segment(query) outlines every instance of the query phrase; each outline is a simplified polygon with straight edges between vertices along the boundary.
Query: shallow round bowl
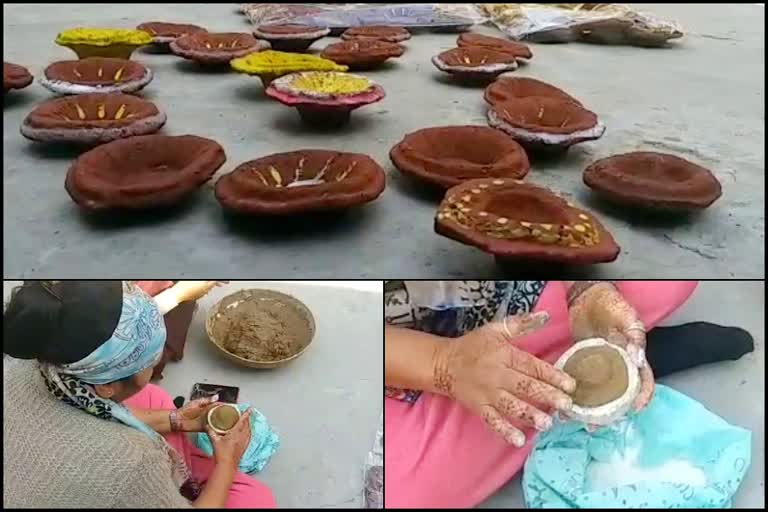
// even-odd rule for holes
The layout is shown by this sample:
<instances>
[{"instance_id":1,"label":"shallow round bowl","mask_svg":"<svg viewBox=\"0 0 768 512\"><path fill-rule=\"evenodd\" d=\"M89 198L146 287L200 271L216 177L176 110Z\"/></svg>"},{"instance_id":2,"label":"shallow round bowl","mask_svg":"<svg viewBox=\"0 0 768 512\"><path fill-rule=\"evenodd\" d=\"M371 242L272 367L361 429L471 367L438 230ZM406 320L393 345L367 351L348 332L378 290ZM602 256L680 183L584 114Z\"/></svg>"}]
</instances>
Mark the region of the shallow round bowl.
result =
<instances>
[{"instance_id":1,"label":"shallow round bowl","mask_svg":"<svg viewBox=\"0 0 768 512\"><path fill-rule=\"evenodd\" d=\"M209 311L206 323L206 330L209 340L214 348L230 361L245 367L266 369L281 367L296 359L306 352L313 340L316 328L314 317L307 306L292 296L275 291L263 289L249 289L239 291L222 299ZM226 322L224 315L227 309L241 307L247 303L258 303L262 301L281 303L284 307L288 307L304 319L305 325L300 326L297 346L295 351L289 355L279 360L257 360L247 359L227 351L223 345L223 334L220 322Z\"/></svg>"}]
</instances>

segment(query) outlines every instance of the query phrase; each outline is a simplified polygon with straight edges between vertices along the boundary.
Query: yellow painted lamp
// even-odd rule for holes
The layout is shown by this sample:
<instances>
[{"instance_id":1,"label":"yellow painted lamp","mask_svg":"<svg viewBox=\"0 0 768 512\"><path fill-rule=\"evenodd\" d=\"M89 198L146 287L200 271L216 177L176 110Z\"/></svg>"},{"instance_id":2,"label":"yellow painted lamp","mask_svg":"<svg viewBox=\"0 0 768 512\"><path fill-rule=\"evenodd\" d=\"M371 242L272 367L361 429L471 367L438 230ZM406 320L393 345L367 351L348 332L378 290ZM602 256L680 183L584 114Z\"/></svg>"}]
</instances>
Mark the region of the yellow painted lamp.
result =
<instances>
[{"instance_id":1,"label":"yellow painted lamp","mask_svg":"<svg viewBox=\"0 0 768 512\"><path fill-rule=\"evenodd\" d=\"M76 28L63 31L57 35L55 42L59 45L70 48L82 59L89 57L105 57L129 59L134 51L138 48L152 43L152 36L148 33L140 30L128 29L93 28Z\"/></svg>"},{"instance_id":2,"label":"yellow painted lamp","mask_svg":"<svg viewBox=\"0 0 768 512\"><path fill-rule=\"evenodd\" d=\"M380 101L386 96L382 87L366 77L347 73L330 71L305 71L284 76L274 80L266 89L267 95L288 106L295 107L304 123L312 126L324 128L337 128L349 122L352 110Z\"/></svg>"},{"instance_id":3,"label":"yellow painted lamp","mask_svg":"<svg viewBox=\"0 0 768 512\"><path fill-rule=\"evenodd\" d=\"M307 54L293 53L269 50L251 54L231 61L232 68L239 72L260 77L265 88L275 79L293 73L307 71L336 71L341 72L349 70L347 66L337 64L329 59Z\"/></svg>"}]
</instances>

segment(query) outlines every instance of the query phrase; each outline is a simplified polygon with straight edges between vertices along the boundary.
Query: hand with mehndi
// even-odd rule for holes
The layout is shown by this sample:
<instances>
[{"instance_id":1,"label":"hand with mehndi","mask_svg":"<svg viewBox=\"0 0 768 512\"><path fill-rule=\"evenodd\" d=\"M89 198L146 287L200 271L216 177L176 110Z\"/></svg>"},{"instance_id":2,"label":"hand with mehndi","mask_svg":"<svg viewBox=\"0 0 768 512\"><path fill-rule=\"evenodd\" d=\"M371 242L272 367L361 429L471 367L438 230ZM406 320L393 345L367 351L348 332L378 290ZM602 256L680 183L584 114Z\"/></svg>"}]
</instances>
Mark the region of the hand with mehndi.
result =
<instances>
[{"instance_id":1,"label":"hand with mehndi","mask_svg":"<svg viewBox=\"0 0 768 512\"><path fill-rule=\"evenodd\" d=\"M213 446L214 458L216 464L228 465L237 468L242 457L248 447L251 437L250 418L254 410L250 406L241 416L238 422L230 431L225 434L218 434L209 428L205 428Z\"/></svg>"},{"instance_id":2,"label":"hand with mehndi","mask_svg":"<svg viewBox=\"0 0 768 512\"><path fill-rule=\"evenodd\" d=\"M575 297L569 307L569 313L572 333L575 342L590 338L598 337L625 348L640 370L641 388L633 406L636 411L642 410L651 400L655 387L655 383L653 373L645 358L646 334L645 328L636 311L625 299L615 285L609 282L603 282L591 286Z\"/></svg>"},{"instance_id":3,"label":"hand with mehndi","mask_svg":"<svg viewBox=\"0 0 768 512\"><path fill-rule=\"evenodd\" d=\"M434 356L433 367L434 388L437 392L451 397L482 417L485 423L508 442L518 447L523 446L526 440L524 433L512 424L511 418L543 432L552 426L551 413L555 410L567 411L573 403L567 393L575 391L575 381L568 375L514 345L514 340L543 327L550 318L546 312L508 317L502 322L488 324L455 340L440 344Z\"/></svg>"},{"instance_id":4,"label":"hand with mehndi","mask_svg":"<svg viewBox=\"0 0 768 512\"><path fill-rule=\"evenodd\" d=\"M180 419L183 432L206 432L207 426L207 417L209 410L218 405L218 395L211 397L205 397L190 401L178 410L179 419Z\"/></svg>"}]
</instances>

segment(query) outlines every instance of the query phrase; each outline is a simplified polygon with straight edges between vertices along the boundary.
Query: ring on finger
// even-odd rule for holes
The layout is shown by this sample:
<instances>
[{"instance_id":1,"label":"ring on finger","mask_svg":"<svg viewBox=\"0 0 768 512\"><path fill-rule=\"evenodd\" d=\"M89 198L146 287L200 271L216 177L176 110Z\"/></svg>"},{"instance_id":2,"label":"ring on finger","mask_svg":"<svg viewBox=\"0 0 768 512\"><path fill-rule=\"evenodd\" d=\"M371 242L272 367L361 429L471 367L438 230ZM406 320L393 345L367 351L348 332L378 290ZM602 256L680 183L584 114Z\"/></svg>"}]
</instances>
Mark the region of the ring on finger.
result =
<instances>
[{"instance_id":1,"label":"ring on finger","mask_svg":"<svg viewBox=\"0 0 768 512\"><path fill-rule=\"evenodd\" d=\"M647 329L645 325L642 321L636 321L632 323L631 323L629 327L626 329L626 333L627 332L635 330L641 331L646 334L647 330Z\"/></svg>"},{"instance_id":2,"label":"ring on finger","mask_svg":"<svg viewBox=\"0 0 768 512\"><path fill-rule=\"evenodd\" d=\"M512 333L508 325L509 316L506 316L503 320L503 326L505 333L510 340L514 339L515 337Z\"/></svg>"}]
</instances>

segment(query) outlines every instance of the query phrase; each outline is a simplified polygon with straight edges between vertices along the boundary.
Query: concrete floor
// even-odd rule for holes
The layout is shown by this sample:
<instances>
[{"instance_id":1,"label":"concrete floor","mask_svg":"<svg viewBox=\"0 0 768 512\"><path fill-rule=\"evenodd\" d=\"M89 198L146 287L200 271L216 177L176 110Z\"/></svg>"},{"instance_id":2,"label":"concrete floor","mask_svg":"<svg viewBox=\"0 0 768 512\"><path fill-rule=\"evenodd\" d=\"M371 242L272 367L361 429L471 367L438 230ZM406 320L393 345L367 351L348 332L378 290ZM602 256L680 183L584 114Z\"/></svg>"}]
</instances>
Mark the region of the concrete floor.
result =
<instances>
[{"instance_id":1,"label":"concrete floor","mask_svg":"<svg viewBox=\"0 0 768 512\"><path fill-rule=\"evenodd\" d=\"M243 162L271 153L306 148L346 149L368 153L387 168L389 188L377 202L337 218L310 217L298 222L233 223L224 219L209 187L204 188L192 205L173 215L109 223L93 222L80 215L63 188L64 174L77 152L51 151L26 141L17 130L28 111L51 95L37 84L10 96L4 106L4 276L13 278L166 275L177 277L215 274L224 277L383 278L509 277L487 254L433 234L434 201L403 180L388 162L388 150L406 133L432 125L487 124L481 90L456 86L445 79L430 63L431 56L454 45L454 35L423 34L407 42L407 55L385 70L370 73L389 93L383 102L357 111L350 126L338 133L316 133L302 128L294 111L264 97L258 80L233 73L205 73L175 57L137 53L135 57L155 70L156 78L144 93L170 115L165 134L192 133L218 140L229 155L223 173ZM535 59L518 74L545 79L572 92L603 118L609 129L603 140L575 148L564 160L535 163L530 180L549 186L598 212L624 249L617 263L570 271L578 277L645 278L762 278L764 274L764 10L760 5L645 5L645 10L681 21L690 35L673 49L660 50L582 45L534 46ZM672 152L710 167L723 182L724 196L713 209L679 224L626 215L618 209L595 204L580 179L582 169L597 158L638 148ZM72 52L53 43L57 31L84 25L130 27L151 19L198 23L216 31L249 30L245 18L235 13L235 4L48 4L4 4L4 59L28 66L37 77L51 61L73 58Z\"/></svg>"},{"instance_id":2,"label":"concrete floor","mask_svg":"<svg viewBox=\"0 0 768 512\"><path fill-rule=\"evenodd\" d=\"M765 301L765 286L763 281L704 281L689 302L666 321L663 325L675 325L687 322L705 320L724 325L739 326L749 331L755 338L755 351L734 362L724 362L697 368L659 379L660 383L667 385L699 401L711 411L731 423L750 430L753 436L752 463L743 483L734 498L733 508L765 508L765 325L764 321ZM503 489L483 504L480 508L498 508L517 509L525 507L519 476L507 484Z\"/></svg>"},{"instance_id":3,"label":"concrete floor","mask_svg":"<svg viewBox=\"0 0 768 512\"><path fill-rule=\"evenodd\" d=\"M181 395L188 397L194 382L240 386L240 401L249 402L264 414L281 439L281 447L263 471L256 477L272 488L279 506L285 508L358 508L362 505L363 471L367 453L373 448L375 434L383 406L383 308L380 282L378 292L291 283L241 281L233 282L216 289L204 298L190 328L184 359L177 363L169 363L159 384L173 396ZM305 303L315 315L317 331L312 345L304 355L288 366L278 370L254 370L235 366L212 349L207 341L204 324L208 309L224 296L243 288L267 288L290 294ZM4 300L8 298L10 291L18 282L4 281Z\"/></svg>"}]
</instances>

